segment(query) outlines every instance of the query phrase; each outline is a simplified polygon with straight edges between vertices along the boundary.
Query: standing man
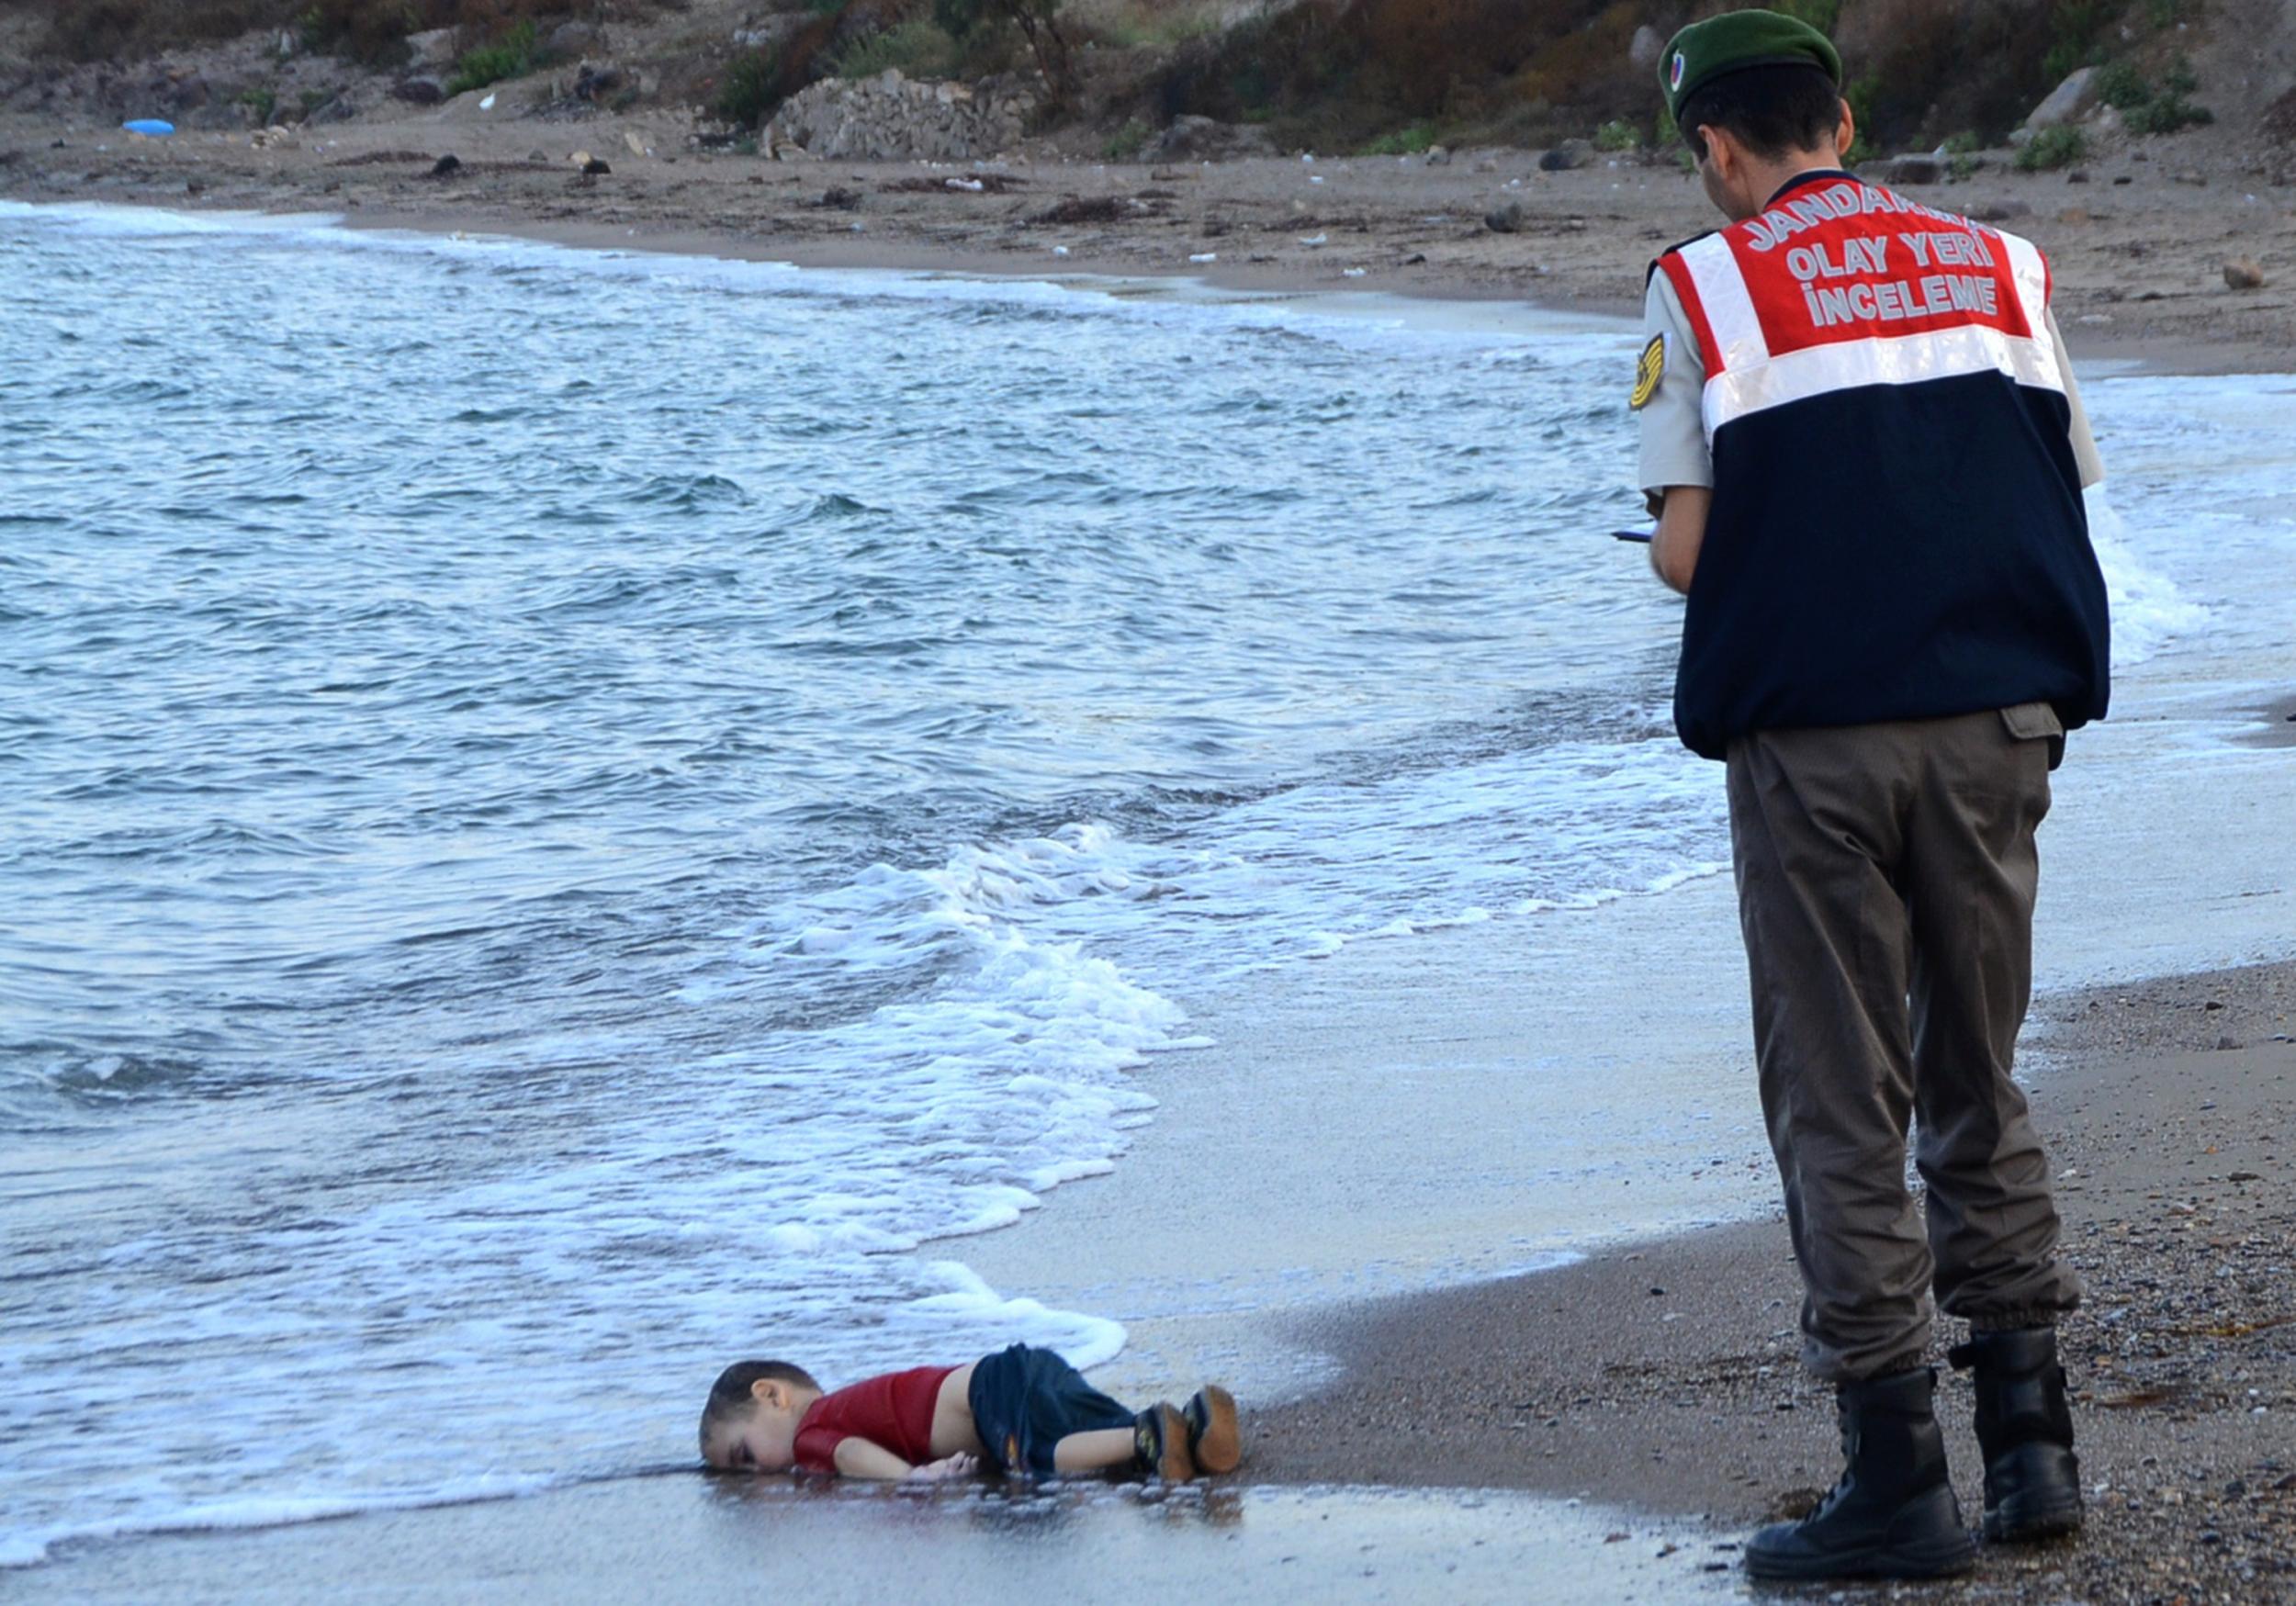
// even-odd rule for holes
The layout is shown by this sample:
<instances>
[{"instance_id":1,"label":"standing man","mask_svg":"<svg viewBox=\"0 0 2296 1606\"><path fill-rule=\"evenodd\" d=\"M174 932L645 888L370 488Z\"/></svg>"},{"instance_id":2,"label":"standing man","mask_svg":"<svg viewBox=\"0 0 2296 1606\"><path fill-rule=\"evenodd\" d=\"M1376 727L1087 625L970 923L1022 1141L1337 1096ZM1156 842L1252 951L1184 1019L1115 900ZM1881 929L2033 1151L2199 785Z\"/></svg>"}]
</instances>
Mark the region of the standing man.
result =
<instances>
[{"instance_id":1,"label":"standing man","mask_svg":"<svg viewBox=\"0 0 2296 1606\"><path fill-rule=\"evenodd\" d=\"M1930 1297L1974 1330L1950 1360L1974 1369L1987 1539L2014 1542L2077 1530L2083 1511L2054 1322L2078 1303L2077 1279L2060 1259L2046 1162L2010 1070L2029 994L2038 826L2065 731L2105 713L2108 690L2107 602L2080 493L2102 476L2051 311L2049 267L2030 242L1909 201L1840 168L1854 131L1835 47L1817 29L1774 12L1743 9L1683 28L1659 62L1667 102L1728 226L1664 253L1648 280L1648 336L1635 384L1643 485L1660 521L1650 556L1662 579L1688 596L1674 706L1681 738L1701 756L1724 760L1763 1106L1803 1281L1804 1362L1837 1387L1847 1465L1832 1494L1805 1521L1764 1529L1746 1547L1748 1570L1763 1578L1942 1575L1974 1565L1932 1405ZM1908 1129L1917 1115L1927 1228L1904 1183Z\"/></svg>"}]
</instances>

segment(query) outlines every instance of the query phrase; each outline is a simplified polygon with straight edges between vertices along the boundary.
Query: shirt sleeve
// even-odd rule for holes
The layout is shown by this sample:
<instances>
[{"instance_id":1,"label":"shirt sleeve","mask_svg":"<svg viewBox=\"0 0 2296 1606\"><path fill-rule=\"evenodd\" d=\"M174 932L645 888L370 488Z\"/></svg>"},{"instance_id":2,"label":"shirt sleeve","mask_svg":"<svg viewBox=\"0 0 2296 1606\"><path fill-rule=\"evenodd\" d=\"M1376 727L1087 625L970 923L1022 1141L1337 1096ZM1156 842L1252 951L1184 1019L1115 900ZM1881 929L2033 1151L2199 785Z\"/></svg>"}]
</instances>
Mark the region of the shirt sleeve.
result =
<instances>
[{"instance_id":1,"label":"shirt sleeve","mask_svg":"<svg viewBox=\"0 0 2296 1606\"><path fill-rule=\"evenodd\" d=\"M2077 386L2071 363L2053 307L2046 311L2047 332L2054 347L2070 410L2069 430L2070 439L2084 489L2100 483L2106 476L2092 435L2085 406Z\"/></svg>"},{"instance_id":2,"label":"shirt sleeve","mask_svg":"<svg viewBox=\"0 0 2296 1606\"><path fill-rule=\"evenodd\" d=\"M794 1466L800 1471L834 1474L836 1470L835 1453L838 1444L852 1434L838 1426L801 1427L793 1442L793 1459Z\"/></svg>"},{"instance_id":3,"label":"shirt sleeve","mask_svg":"<svg viewBox=\"0 0 2296 1606\"><path fill-rule=\"evenodd\" d=\"M1634 399L1639 428L1639 478L1651 513L1656 516L1664 489L1670 485L1713 486L1712 463L1703 423L1702 399L1706 372L1696 337L1670 280L1663 272L1651 274L1646 294L1644 343ZM1648 371L1653 363L1658 367L1654 379Z\"/></svg>"}]
</instances>

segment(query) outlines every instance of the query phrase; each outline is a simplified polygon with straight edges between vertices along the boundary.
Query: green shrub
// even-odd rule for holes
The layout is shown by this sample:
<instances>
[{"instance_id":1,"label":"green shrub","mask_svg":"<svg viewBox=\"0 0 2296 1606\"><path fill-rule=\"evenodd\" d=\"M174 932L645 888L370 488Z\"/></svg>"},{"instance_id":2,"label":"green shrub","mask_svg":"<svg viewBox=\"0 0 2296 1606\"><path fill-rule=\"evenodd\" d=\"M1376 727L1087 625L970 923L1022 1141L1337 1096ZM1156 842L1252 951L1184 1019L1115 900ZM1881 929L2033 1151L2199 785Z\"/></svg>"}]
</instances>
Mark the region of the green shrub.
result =
<instances>
[{"instance_id":1,"label":"green shrub","mask_svg":"<svg viewBox=\"0 0 2296 1606\"><path fill-rule=\"evenodd\" d=\"M2133 132L2140 134L2165 134L2176 132L2187 127L2212 123L2214 114L2208 108L2193 104L2179 95L2165 94L2129 111L2124 125Z\"/></svg>"},{"instance_id":2,"label":"green shrub","mask_svg":"<svg viewBox=\"0 0 2296 1606\"><path fill-rule=\"evenodd\" d=\"M944 77L956 73L961 51L958 42L929 17L916 17L856 39L837 54L831 70L835 76L850 80L868 77L891 68L917 77Z\"/></svg>"},{"instance_id":3,"label":"green shrub","mask_svg":"<svg viewBox=\"0 0 2296 1606\"><path fill-rule=\"evenodd\" d=\"M249 108L253 114L259 127L268 127L276 110L276 95L273 87L258 86L242 91L234 97L235 103Z\"/></svg>"},{"instance_id":4,"label":"green shrub","mask_svg":"<svg viewBox=\"0 0 2296 1606\"><path fill-rule=\"evenodd\" d=\"M1393 156L1423 153L1436 142L1433 125L1419 123L1390 130L1377 137L1362 146L1360 154L1369 156Z\"/></svg>"},{"instance_id":5,"label":"green shrub","mask_svg":"<svg viewBox=\"0 0 2296 1606\"><path fill-rule=\"evenodd\" d=\"M294 19L307 49L332 53L371 65L388 66L403 62L407 53L405 36L431 26L440 7L436 4L420 5L414 0L311 0Z\"/></svg>"},{"instance_id":6,"label":"green shrub","mask_svg":"<svg viewBox=\"0 0 2296 1606\"><path fill-rule=\"evenodd\" d=\"M1604 122L1595 130L1592 141L1596 150L1606 152L1630 152L1638 149L1641 143L1640 130L1631 122L1622 118Z\"/></svg>"},{"instance_id":7,"label":"green shrub","mask_svg":"<svg viewBox=\"0 0 2296 1606\"><path fill-rule=\"evenodd\" d=\"M1963 130L1949 137L1941 143L1941 150L1949 157L1964 156L1984 150L1984 140L1975 130Z\"/></svg>"},{"instance_id":8,"label":"green shrub","mask_svg":"<svg viewBox=\"0 0 2296 1606\"><path fill-rule=\"evenodd\" d=\"M780 52L770 48L751 51L735 58L727 67L712 105L718 118L746 129L758 129L786 96L781 86Z\"/></svg>"},{"instance_id":9,"label":"green shrub","mask_svg":"<svg viewBox=\"0 0 2296 1606\"><path fill-rule=\"evenodd\" d=\"M2087 154L2087 141L2082 130L2077 127L2058 126L2040 130L2019 152L2016 159L2016 166L2022 171L2047 171L2063 167L2081 159Z\"/></svg>"},{"instance_id":10,"label":"green shrub","mask_svg":"<svg viewBox=\"0 0 2296 1606\"><path fill-rule=\"evenodd\" d=\"M520 20L495 41L465 51L458 59L445 89L449 95L458 95L509 78L522 76L535 69L537 43L535 27L531 20Z\"/></svg>"},{"instance_id":11,"label":"green shrub","mask_svg":"<svg viewBox=\"0 0 2296 1606\"><path fill-rule=\"evenodd\" d=\"M1129 161L1138 155L1153 136L1152 130L1137 118L1128 118L1122 125L1110 133L1102 145L1103 160L1114 162Z\"/></svg>"},{"instance_id":12,"label":"green shrub","mask_svg":"<svg viewBox=\"0 0 2296 1606\"><path fill-rule=\"evenodd\" d=\"M2097 80L2098 95L2104 105L2123 110L2143 105L2153 98L2155 89L2133 63L2123 61L2112 62L2099 70Z\"/></svg>"}]
</instances>

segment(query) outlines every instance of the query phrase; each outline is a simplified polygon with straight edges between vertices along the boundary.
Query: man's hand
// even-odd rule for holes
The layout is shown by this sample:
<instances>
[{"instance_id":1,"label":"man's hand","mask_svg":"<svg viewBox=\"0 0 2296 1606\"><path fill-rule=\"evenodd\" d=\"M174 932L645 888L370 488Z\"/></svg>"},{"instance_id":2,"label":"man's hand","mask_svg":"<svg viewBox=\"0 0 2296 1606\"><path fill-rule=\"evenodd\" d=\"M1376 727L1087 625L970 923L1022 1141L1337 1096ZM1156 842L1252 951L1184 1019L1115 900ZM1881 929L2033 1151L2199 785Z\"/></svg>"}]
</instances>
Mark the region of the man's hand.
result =
<instances>
[{"instance_id":1,"label":"man's hand","mask_svg":"<svg viewBox=\"0 0 2296 1606\"><path fill-rule=\"evenodd\" d=\"M974 1476L979 1469L978 1458L971 1454L960 1453L933 1462L915 1466L906 1474L905 1482L932 1482L951 1480Z\"/></svg>"},{"instance_id":2,"label":"man's hand","mask_svg":"<svg viewBox=\"0 0 2296 1606\"><path fill-rule=\"evenodd\" d=\"M1709 487L1675 485L1665 488L1658 525L1650 545L1650 559L1654 571L1671 589L1686 595L1690 590L1702 544L1713 493Z\"/></svg>"}]
</instances>

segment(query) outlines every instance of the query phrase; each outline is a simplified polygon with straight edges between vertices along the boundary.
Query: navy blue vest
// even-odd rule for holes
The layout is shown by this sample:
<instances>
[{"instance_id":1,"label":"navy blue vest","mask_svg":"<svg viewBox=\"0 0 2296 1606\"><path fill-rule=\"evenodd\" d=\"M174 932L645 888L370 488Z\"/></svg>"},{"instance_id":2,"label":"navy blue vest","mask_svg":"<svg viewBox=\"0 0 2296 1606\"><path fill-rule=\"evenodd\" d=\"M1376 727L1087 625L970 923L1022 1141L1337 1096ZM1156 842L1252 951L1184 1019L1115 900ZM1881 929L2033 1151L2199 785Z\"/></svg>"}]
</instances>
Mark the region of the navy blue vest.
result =
<instances>
[{"instance_id":1,"label":"navy blue vest","mask_svg":"<svg viewBox=\"0 0 2296 1606\"><path fill-rule=\"evenodd\" d=\"M1703 407L1715 472L1714 498L1686 612L1675 699L1677 730L1693 751L1719 759L1732 738L1760 730L1938 717L2045 699L2069 729L2105 713L2109 691L2109 625L2104 582L2089 543L2060 363L2045 324L2047 266L2031 244L1832 172L1803 175L1757 217L1671 251L1660 260L1697 332L1707 368Z\"/></svg>"}]
</instances>

